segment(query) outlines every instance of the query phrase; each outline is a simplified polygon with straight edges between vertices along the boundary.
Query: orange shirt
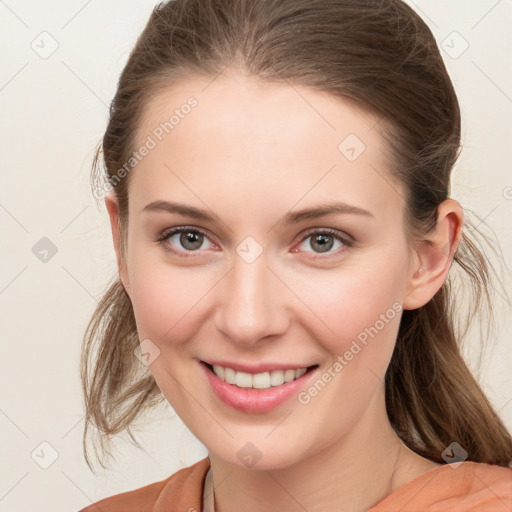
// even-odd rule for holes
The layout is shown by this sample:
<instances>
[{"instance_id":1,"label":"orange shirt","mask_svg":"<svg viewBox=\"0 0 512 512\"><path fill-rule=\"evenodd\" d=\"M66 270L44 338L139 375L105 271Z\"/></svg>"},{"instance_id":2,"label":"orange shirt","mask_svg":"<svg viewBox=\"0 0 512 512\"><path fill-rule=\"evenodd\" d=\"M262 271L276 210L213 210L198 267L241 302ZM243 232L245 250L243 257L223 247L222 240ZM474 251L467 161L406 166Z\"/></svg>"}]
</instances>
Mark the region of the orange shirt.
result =
<instances>
[{"instance_id":1,"label":"orange shirt","mask_svg":"<svg viewBox=\"0 0 512 512\"><path fill-rule=\"evenodd\" d=\"M399 488L373 507L367 512L512 512L512 469L499 466L465 461L454 468L447 464L426 473ZM202 512L203 492L206 475L210 466L208 457L175 473L166 479L129 492L116 495L102 500L81 510L80 512Z\"/></svg>"}]
</instances>

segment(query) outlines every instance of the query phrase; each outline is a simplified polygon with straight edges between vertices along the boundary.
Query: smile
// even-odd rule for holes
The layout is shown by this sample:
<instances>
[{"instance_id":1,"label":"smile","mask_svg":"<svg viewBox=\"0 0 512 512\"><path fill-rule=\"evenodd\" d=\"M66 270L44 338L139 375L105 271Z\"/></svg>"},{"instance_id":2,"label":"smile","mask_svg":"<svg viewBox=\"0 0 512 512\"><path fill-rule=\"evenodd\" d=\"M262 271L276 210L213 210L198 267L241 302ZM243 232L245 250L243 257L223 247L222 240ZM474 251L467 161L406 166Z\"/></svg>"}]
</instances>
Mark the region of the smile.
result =
<instances>
[{"instance_id":1,"label":"smile","mask_svg":"<svg viewBox=\"0 0 512 512\"><path fill-rule=\"evenodd\" d=\"M308 368L304 368L281 370L267 371L262 373L252 374L235 370L231 368L224 367L217 365L213 365L213 372L222 380L238 387L245 388L266 389L284 384L292 381L301 377L307 372Z\"/></svg>"},{"instance_id":2,"label":"smile","mask_svg":"<svg viewBox=\"0 0 512 512\"><path fill-rule=\"evenodd\" d=\"M215 396L224 404L243 412L252 414L269 412L283 404L299 393L308 382L316 376L319 371L318 365L294 369L290 368L281 370L277 369L256 373L250 373L242 371L237 371L227 366L209 364L203 361L200 365L208 383Z\"/></svg>"}]
</instances>

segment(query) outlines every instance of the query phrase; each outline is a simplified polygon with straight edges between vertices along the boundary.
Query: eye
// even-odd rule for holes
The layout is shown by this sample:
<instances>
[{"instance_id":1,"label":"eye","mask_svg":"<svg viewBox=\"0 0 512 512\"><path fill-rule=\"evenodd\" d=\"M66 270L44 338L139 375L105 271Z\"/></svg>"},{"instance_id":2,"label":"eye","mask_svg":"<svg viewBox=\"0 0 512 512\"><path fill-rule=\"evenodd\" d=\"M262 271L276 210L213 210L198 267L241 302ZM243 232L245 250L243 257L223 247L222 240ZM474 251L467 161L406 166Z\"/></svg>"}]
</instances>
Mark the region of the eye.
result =
<instances>
[{"instance_id":1,"label":"eye","mask_svg":"<svg viewBox=\"0 0 512 512\"><path fill-rule=\"evenodd\" d=\"M164 231L158 240L166 251L182 257L194 256L194 252L198 253L202 250L209 249L216 247L209 239L206 233L197 228L186 226L181 226ZM349 236L335 230L329 229L316 229L310 231L303 237L298 250L301 252L311 252L307 249L313 249L314 254L322 254L326 253L326 257L341 252L354 245L355 241ZM321 258L324 256L309 256L312 259ZM309 243L306 241L310 239Z\"/></svg>"},{"instance_id":2,"label":"eye","mask_svg":"<svg viewBox=\"0 0 512 512\"><path fill-rule=\"evenodd\" d=\"M309 252L308 249L312 249L314 253L319 254L328 253L327 256L341 252L348 247L352 247L354 244L354 240L350 237L337 231L329 229L317 229L313 231L309 231L298 246L300 251ZM319 256L312 256L313 260ZM330 250L334 247L334 251Z\"/></svg>"},{"instance_id":3,"label":"eye","mask_svg":"<svg viewBox=\"0 0 512 512\"><path fill-rule=\"evenodd\" d=\"M163 232L161 236L158 240L166 251L181 256L188 257L187 253L199 252L200 249L208 249L214 247L214 245L207 237L206 233L196 228L185 226L181 226ZM203 245L206 241L209 245L205 247Z\"/></svg>"}]
</instances>

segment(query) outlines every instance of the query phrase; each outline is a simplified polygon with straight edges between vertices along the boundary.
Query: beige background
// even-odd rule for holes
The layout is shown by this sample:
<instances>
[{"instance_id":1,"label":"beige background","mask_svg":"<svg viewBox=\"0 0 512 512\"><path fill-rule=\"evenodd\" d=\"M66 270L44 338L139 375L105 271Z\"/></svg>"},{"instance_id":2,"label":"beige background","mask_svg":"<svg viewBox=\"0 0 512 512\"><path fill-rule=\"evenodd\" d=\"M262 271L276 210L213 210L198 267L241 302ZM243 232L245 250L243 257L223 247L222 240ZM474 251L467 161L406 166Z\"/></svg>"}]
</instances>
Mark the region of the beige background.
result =
<instances>
[{"instance_id":1,"label":"beige background","mask_svg":"<svg viewBox=\"0 0 512 512\"><path fill-rule=\"evenodd\" d=\"M68 1L0 0L1 69L0 74L1 143L0 162L0 230L1 236L0 303L2 351L0 374L0 430L1 436L0 511L50 510L54 512L75 511L98 499L159 480L207 455L204 447L197 442L168 405L149 416L138 437L145 450L136 449L126 436L120 436L112 469L92 474L86 466L81 451L83 412L78 366L81 338L87 321L109 277L116 271L106 212L94 204L88 180L93 150L106 125L109 105L122 67L155 2L148 0ZM507 262L512 258L510 223L512 212L512 127L512 66L510 61L512 4L505 0L417 0L409 3L423 16L435 34L458 93L463 113L465 147L454 176L452 196L484 218L497 235ZM511 315L509 306L498 295L499 327L493 348L487 352L479 379L508 426L512 429L512 352L510 348ZM45 236L58 250L43 263L31 250ZM468 358L474 367L476 355L469 349ZM508 274L503 282L509 291L511 280Z\"/></svg>"}]
</instances>

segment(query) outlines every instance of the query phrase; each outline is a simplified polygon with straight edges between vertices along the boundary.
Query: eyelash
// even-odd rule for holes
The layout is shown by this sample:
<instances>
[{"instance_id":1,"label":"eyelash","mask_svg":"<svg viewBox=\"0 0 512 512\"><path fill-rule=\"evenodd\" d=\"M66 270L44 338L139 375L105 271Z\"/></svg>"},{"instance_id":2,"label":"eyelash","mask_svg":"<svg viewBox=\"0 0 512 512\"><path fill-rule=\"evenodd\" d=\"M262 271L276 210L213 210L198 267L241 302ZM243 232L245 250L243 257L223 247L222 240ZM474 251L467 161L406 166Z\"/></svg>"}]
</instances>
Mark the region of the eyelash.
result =
<instances>
[{"instance_id":1,"label":"eyelash","mask_svg":"<svg viewBox=\"0 0 512 512\"><path fill-rule=\"evenodd\" d=\"M328 228L318 229L320 228L312 228L306 232L299 242L300 246L305 240L313 235L327 235L331 236L342 243L345 247L333 252L319 253L312 253L317 256L308 256L308 258L314 260L323 259L343 251L355 245L355 241L347 235L343 235L338 231ZM198 228L185 226L181 226L163 232L157 241L161 244L166 252L173 254L179 257L194 257L200 250L192 251L180 251L173 248L169 245L164 243L172 236L179 233L189 233L200 234L208 239L207 233ZM188 255L182 253L187 252L192 254ZM322 254L326 254L326 256L322 256Z\"/></svg>"}]
</instances>

